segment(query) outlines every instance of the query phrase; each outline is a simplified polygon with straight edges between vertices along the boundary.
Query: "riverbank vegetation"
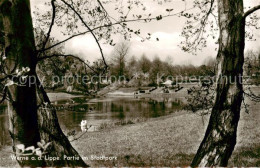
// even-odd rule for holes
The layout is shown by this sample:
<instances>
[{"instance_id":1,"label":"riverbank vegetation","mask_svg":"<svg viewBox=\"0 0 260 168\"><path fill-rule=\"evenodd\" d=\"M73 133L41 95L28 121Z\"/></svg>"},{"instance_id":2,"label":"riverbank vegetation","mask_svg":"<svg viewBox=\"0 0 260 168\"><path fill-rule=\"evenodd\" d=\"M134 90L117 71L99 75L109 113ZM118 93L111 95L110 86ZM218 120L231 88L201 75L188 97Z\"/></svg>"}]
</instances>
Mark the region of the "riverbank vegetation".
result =
<instances>
[{"instance_id":1,"label":"riverbank vegetation","mask_svg":"<svg viewBox=\"0 0 260 168\"><path fill-rule=\"evenodd\" d=\"M98 92L103 93L107 93L111 90L105 91L101 91L114 82L115 90L121 87L149 87L158 86L158 75L160 79L162 79L161 83L167 80L167 76L170 80L178 79L183 81L191 78L197 82L199 81L194 78L209 77L213 77L215 74L215 60L212 56L205 59L203 64L199 66L195 66L190 64L176 65L173 61L165 60L161 60L159 56L155 56L154 59L150 59L151 56L140 53L138 56L129 56L129 50L131 50L131 44L123 42L117 45L114 52L111 53L108 63L110 68L109 74L102 74L100 71L100 78L98 77L91 81L91 76L96 76L97 74L87 69L86 65L76 58L70 57L55 57L39 63L38 68L40 79L44 79L43 84L49 92L65 92L79 94L96 95ZM244 74L247 78L246 82L258 85L260 80L259 67L260 59L260 55L258 51L250 50L246 52L245 57ZM96 69L102 60L98 60L93 63L92 68ZM85 76L89 80L83 80ZM124 82L120 81L124 79Z\"/></svg>"},{"instance_id":2,"label":"riverbank vegetation","mask_svg":"<svg viewBox=\"0 0 260 168\"><path fill-rule=\"evenodd\" d=\"M23 155L25 151L30 151L28 160L16 160L20 166L76 166L85 167L89 164L96 166L178 166L182 165L194 167L227 166L235 147L247 150L239 155L233 155L234 164L258 165L259 148L257 143L259 132L255 118L259 119L258 108L247 110L255 105L246 106L245 111L254 117L248 120L242 116L240 121L241 108L246 99L250 99L260 102L260 97L252 92L247 93L243 88L244 84L255 85L259 84L259 53L251 55L249 59L245 59L245 48L246 38L253 39L251 35L247 33L246 26L251 26L258 30L256 11L260 9L260 5L256 4L245 11L244 0L223 0L202 2L194 1L191 8L186 8L187 4L183 1L185 8L178 11L166 8L164 12L155 13L145 12L149 7L140 1L129 1L119 4L110 3L115 5L115 10L118 15L114 18L107 9L106 2L97 1L93 3L89 1L68 2L64 0L52 0L44 5L50 9L42 11L38 10L31 11L30 1L20 0L3 0L0 5L0 65L0 78L1 102L8 101L9 133L12 140L13 153L17 155ZM96 96L98 92L112 83L116 84L114 90L122 87L152 87L156 89L162 84L172 86L174 81L167 80L169 76L174 78L180 76L195 79L197 85L199 82L197 77L215 76L216 83L215 94L211 99L215 100L208 110L211 114L206 132L204 122L199 122L200 116L187 111L135 124L128 124L121 127L109 128L85 135L83 140L74 141L74 148L59 125L56 110L49 99L45 89L54 91L56 90ZM129 22L145 22L157 21L177 15L185 21L180 34L182 38L180 46L184 52L194 54L208 46L207 41L211 37L219 47L216 60L207 60L204 65L198 67L191 65L176 66L169 57L165 61L160 59L160 55L155 56L153 60L143 54L139 60L134 56L130 58L128 52L130 47L126 42L115 44L113 34L121 36L127 41L131 39L133 35L142 36L141 29L129 27ZM65 54L64 44L75 37L88 33L93 37L98 47L101 58L92 63L81 59L80 55ZM93 160L83 161L84 156L91 155L106 155L119 159L108 162ZM56 163L52 160L40 158L43 153L52 157L76 156L79 160L60 160ZM115 47L110 59L105 58L101 42ZM134 5L142 10L140 14L131 14ZM64 39L58 39L53 33L55 28ZM154 38L148 32L141 42ZM249 81L243 82L245 73L249 76ZM175 85L178 92L185 87ZM255 147L252 153L248 152L248 147ZM163 93L170 93L166 86ZM169 2L157 1L159 5ZM0 160L7 160L6 154ZM107 76L116 78L106 80ZM255 132L251 138L250 130ZM155 37L155 41L160 41L159 37ZM147 92L138 90L142 94ZM253 127L249 124L255 122ZM34 159L34 155L40 156ZM89 78L84 78L87 74Z\"/></svg>"},{"instance_id":3,"label":"riverbank vegetation","mask_svg":"<svg viewBox=\"0 0 260 168\"><path fill-rule=\"evenodd\" d=\"M204 118L205 123L202 122L202 117L191 112L181 111L170 115L126 125L113 127L108 127L96 132L89 132L87 133L77 141L71 143L82 156L91 157L91 155L117 157L117 160L108 161L96 160L89 160L88 163L92 166L189 166L202 138L207 125L208 115ZM259 154L260 144L259 129L260 125L259 121L260 115L258 112L260 105L249 101L251 113L247 114L243 109L241 114L241 118L238 129L238 139L236 147L232 157L229 162L229 166L260 166L260 152ZM12 161L10 158L11 147L5 147L1 150L0 157L6 159L0 162L0 166L13 166L17 165L16 161Z\"/></svg>"}]
</instances>

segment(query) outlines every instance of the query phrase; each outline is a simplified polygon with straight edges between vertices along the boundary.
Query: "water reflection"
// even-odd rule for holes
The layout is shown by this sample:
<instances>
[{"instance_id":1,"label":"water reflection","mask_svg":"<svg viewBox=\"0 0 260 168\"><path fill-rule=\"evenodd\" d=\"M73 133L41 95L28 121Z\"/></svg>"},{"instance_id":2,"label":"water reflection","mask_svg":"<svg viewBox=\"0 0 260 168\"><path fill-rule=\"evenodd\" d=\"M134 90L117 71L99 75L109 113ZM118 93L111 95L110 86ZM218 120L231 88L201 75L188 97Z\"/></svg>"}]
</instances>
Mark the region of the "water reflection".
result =
<instances>
[{"instance_id":1,"label":"water reflection","mask_svg":"<svg viewBox=\"0 0 260 168\"><path fill-rule=\"evenodd\" d=\"M81 132L85 127L81 127L81 121L86 119L87 123L87 128L90 127L90 129L96 130L96 127L103 123L115 122L123 120L155 118L156 117L164 116L182 109L183 105L183 100L175 98L161 98L163 97L146 98L114 97L108 97L106 98L94 99L90 100L83 98L77 98L59 101L54 103L57 109L57 113L60 125L65 132L68 132L74 130L77 132ZM8 131L8 120L7 111L5 106L0 106L0 145L2 146L7 144L11 144L10 137Z\"/></svg>"},{"instance_id":2,"label":"water reflection","mask_svg":"<svg viewBox=\"0 0 260 168\"><path fill-rule=\"evenodd\" d=\"M98 126L103 123L116 122L114 121L127 120L141 118L153 118L163 116L177 111L182 109L183 105L182 99L164 98L141 98L117 97L113 98L109 97L107 98L95 99L88 101L84 98L80 98L74 99L75 105L70 105L77 109L85 109L81 111L77 110L73 111L65 110L58 111L58 117L63 129L71 130L72 129L80 130L81 129L76 127L80 124L82 120L87 120L90 125Z\"/></svg>"}]
</instances>

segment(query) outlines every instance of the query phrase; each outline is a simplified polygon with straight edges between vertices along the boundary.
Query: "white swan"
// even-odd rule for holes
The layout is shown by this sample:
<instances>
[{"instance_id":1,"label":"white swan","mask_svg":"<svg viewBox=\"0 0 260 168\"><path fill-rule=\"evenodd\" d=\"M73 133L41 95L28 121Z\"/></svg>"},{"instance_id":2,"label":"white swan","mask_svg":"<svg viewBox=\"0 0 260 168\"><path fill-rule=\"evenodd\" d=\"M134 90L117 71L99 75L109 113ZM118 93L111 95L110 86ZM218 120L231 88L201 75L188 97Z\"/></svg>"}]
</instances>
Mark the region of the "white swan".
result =
<instances>
[{"instance_id":1,"label":"white swan","mask_svg":"<svg viewBox=\"0 0 260 168\"><path fill-rule=\"evenodd\" d=\"M80 126L82 127L86 127L87 125L87 120L82 120Z\"/></svg>"}]
</instances>

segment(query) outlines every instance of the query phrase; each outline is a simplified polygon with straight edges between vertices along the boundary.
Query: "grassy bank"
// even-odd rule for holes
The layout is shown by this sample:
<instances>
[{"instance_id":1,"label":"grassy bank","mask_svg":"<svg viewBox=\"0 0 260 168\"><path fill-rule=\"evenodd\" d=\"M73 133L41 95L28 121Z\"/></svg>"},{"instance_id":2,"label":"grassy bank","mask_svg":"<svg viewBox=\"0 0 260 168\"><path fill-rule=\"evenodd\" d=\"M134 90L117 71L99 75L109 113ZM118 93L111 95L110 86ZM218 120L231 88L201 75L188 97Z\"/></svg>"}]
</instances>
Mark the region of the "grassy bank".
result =
<instances>
[{"instance_id":1,"label":"grassy bank","mask_svg":"<svg viewBox=\"0 0 260 168\"><path fill-rule=\"evenodd\" d=\"M81 155L90 157L92 155L103 156L116 156L118 160L108 161L103 161L91 160L87 162L93 166L188 166L190 163L203 137L207 122L207 120L203 126L202 118L198 115L185 112L180 112L180 113L154 119L141 123L119 127L113 129L103 130L99 132L88 133L80 140L73 143ZM241 114L241 118L238 129L238 136L236 148L229 163L230 166L260 166L260 122L259 104L252 104L250 108L251 113L248 114L243 111Z\"/></svg>"},{"instance_id":2,"label":"grassy bank","mask_svg":"<svg viewBox=\"0 0 260 168\"><path fill-rule=\"evenodd\" d=\"M181 113L150 120L146 122L114 128L98 132L95 132L87 134L79 141L72 143L79 149L78 152L83 156L88 156L95 155L99 156L103 155L108 156L116 156L118 160L110 161L89 161L88 163L92 166L165 166L184 165L188 166L190 161L193 157L193 153L197 148L202 137L201 136L204 129L202 122L196 122L202 120L199 116L182 112Z\"/></svg>"},{"instance_id":3,"label":"grassy bank","mask_svg":"<svg viewBox=\"0 0 260 168\"><path fill-rule=\"evenodd\" d=\"M205 123L203 126L202 118L198 115L182 111L171 115L153 119L139 123L105 129L98 132L91 132L86 134L80 139L71 143L82 156L90 158L93 155L100 156L104 155L106 156L117 157L117 160L108 161L96 160L90 160L86 162L92 166L188 166L190 163L203 137L207 124L207 116L205 119ZM251 113L247 114L242 109L238 130L238 138L236 147L229 164L231 166L260 166L260 117L259 108L260 110L260 104L251 104L250 109ZM5 147L0 153L0 158L8 158L0 161L0 166L14 166L18 164L14 161L11 161L7 153L11 151L11 147Z\"/></svg>"}]
</instances>

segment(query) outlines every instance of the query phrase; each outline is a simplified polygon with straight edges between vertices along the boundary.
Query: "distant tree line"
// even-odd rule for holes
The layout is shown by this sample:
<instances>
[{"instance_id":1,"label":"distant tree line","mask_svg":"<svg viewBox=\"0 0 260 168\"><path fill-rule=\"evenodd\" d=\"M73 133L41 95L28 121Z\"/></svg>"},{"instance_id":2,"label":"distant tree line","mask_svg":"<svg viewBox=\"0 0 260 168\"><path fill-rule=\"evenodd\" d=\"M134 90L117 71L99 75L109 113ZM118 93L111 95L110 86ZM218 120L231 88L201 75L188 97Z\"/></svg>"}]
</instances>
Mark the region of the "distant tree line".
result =
<instances>
[{"instance_id":1,"label":"distant tree line","mask_svg":"<svg viewBox=\"0 0 260 168\"><path fill-rule=\"evenodd\" d=\"M129 81L129 85L156 86L158 77L160 77L165 80L168 77L177 77L179 76L186 77L194 76L192 77L207 76L215 76L215 59L211 56L204 60L203 65L199 66L195 66L191 64L185 65L175 65L170 56L168 56L166 60L162 60L159 55L153 56L153 60L151 58L152 56L148 56L145 54L138 56L129 56L130 45L127 43L121 43L116 46L115 47L114 51L111 56L109 64L110 70L110 75L116 76L118 80L119 79ZM124 76L124 78L121 77Z\"/></svg>"},{"instance_id":2,"label":"distant tree line","mask_svg":"<svg viewBox=\"0 0 260 168\"><path fill-rule=\"evenodd\" d=\"M168 77L203 77L201 76L212 77L215 75L216 63L215 58L209 56L203 61L202 65L196 66L191 64L175 65L170 56L163 60L158 56L153 56L153 59L149 56L145 54L138 56L134 55L130 56L131 45L126 42L121 42L115 46L108 62L109 66L109 69L107 73L103 74L102 60L97 60L87 67L87 65L80 59L72 57L54 57L43 61L38 64L38 72L40 77L44 79L43 84L47 89L54 90L58 89L65 90L67 87L72 86L74 90L87 92L90 90L98 90L107 85L108 83L104 84L98 79L93 83L88 77L88 80L82 80L85 75L92 76L94 75L103 77L101 79L108 81L109 77L113 76L110 82L123 81L123 80L127 82L127 86L157 86L157 80L160 76L164 81ZM250 50L246 52L244 71L244 75L250 78L250 82L253 84L260 84L260 52ZM69 78L80 79L79 82L70 83L70 82L53 81L53 76L57 76L60 80L63 78Z\"/></svg>"},{"instance_id":3,"label":"distant tree line","mask_svg":"<svg viewBox=\"0 0 260 168\"><path fill-rule=\"evenodd\" d=\"M253 84L259 85L260 83L260 50L256 51L250 50L246 52L245 57L244 72L245 70L244 75L248 76L250 78L249 81L252 85Z\"/></svg>"}]
</instances>

